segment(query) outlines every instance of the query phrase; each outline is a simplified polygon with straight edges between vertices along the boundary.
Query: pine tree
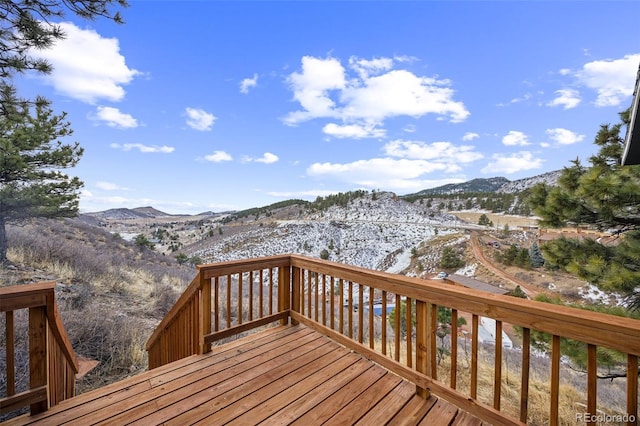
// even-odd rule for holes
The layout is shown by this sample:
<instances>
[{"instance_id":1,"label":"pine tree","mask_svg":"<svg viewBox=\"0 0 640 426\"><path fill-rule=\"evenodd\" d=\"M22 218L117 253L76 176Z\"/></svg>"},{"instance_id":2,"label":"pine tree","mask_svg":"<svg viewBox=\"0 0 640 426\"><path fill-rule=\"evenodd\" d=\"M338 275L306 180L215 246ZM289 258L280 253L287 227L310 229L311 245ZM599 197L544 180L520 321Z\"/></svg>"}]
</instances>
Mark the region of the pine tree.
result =
<instances>
[{"instance_id":1,"label":"pine tree","mask_svg":"<svg viewBox=\"0 0 640 426\"><path fill-rule=\"evenodd\" d=\"M530 261L532 268L538 268L544 266L545 261L542 252L537 243L534 242L531 246L529 250Z\"/></svg>"},{"instance_id":2,"label":"pine tree","mask_svg":"<svg viewBox=\"0 0 640 426\"><path fill-rule=\"evenodd\" d=\"M63 144L59 139L71 135L72 131L64 113L58 116L54 115L45 99L39 98L33 103L17 100L14 88L4 85L0 94L4 111L0 117L0 262L6 262L7 243L5 226L8 221L17 221L33 217L63 217L76 216L78 209L78 191L84 184L76 177L70 177L60 170L75 166L84 151L78 144Z\"/></svg>"},{"instance_id":3,"label":"pine tree","mask_svg":"<svg viewBox=\"0 0 640 426\"><path fill-rule=\"evenodd\" d=\"M442 258L440 264L441 267L445 269L455 269L464 266L465 262L460 256L453 248L449 247L444 247L442 254Z\"/></svg>"},{"instance_id":4,"label":"pine tree","mask_svg":"<svg viewBox=\"0 0 640 426\"><path fill-rule=\"evenodd\" d=\"M492 227L493 225L493 223L486 214L483 214L479 217L478 221L478 225Z\"/></svg>"},{"instance_id":5,"label":"pine tree","mask_svg":"<svg viewBox=\"0 0 640 426\"><path fill-rule=\"evenodd\" d=\"M590 167L583 166L579 159L574 160L571 166L564 168L556 188L541 183L532 189L529 201L536 214L542 218L541 226L560 227L569 224L588 224L598 229L612 232L618 239L615 245L605 245L593 239L573 240L563 238L546 243L543 247L547 267L564 269L604 289L626 292L630 308L640 309L640 293L637 289L640 278L640 166L619 166L625 141L621 135L622 126L629 123L629 109L620 115L623 122L615 125L603 124L593 142L600 147L598 154L589 157Z\"/></svg>"},{"instance_id":6,"label":"pine tree","mask_svg":"<svg viewBox=\"0 0 640 426\"><path fill-rule=\"evenodd\" d=\"M64 38L64 34L59 26L51 23L53 18L62 19L67 11L86 19L93 19L101 16L121 24L122 20L118 12L111 12L112 6L127 7L127 0L53 0L49 1L39 0L1 0L0 5L0 70L0 77L4 79L10 77L16 72L23 72L29 70L45 73L52 71L51 65L44 60L30 56L30 52L49 48L58 40Z\"/></svg>"},{"instance_id":7,"label":"pine tree","mask_svg":"<svg viewBox=\"0 0 640 426\"><path fill-rule=\"evenodd\" d=\"M102 17L121 23L120 13L111 11L112 6L127 6L126 0L1 0L0 8L0 100L0 263L6 262L7 243L6 232L6 222L36 217L66 217L76 215L78 210L78 190L83 186L79 178L66 176L61 170L75 166L84 152L78 143L66 145L60 139L69 136L72 132L65 113L54 115L47 100L41 97L29 100L19 98L11 80L15 74L31 70L40 73L50 73L53 67L44 60L30 55L33 51L46 49L65 36L60 27L52 23L53 18L64 18L66 11L86 19Z\"/></svg>"}]
</instances>

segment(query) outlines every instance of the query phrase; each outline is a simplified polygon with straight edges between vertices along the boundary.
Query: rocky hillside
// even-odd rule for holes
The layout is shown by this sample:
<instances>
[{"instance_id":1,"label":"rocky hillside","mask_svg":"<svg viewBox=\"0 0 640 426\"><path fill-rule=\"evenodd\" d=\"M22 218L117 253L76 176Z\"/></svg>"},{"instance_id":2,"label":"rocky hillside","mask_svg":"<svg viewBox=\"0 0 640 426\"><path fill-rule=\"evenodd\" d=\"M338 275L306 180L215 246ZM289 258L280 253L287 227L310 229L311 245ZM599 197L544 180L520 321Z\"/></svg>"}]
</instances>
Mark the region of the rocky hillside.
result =
<instances>
[{"instance_id":1,"label":"rocky hillside","mask_svg":"<svg viewBox=\"0 0 640 426\"><path fill-rule=\"evenodd\" d=\"M558 170L539 175L514 181L507 182L495 191L501 193L518 193L530 188L539 183L545 183L552 186L556 184L562 171Z\"/></svg>"},{"instance_id":2,"label":"rocky hillside","mask_svg":"<svg viewBox=\"0 0 640 426\"><path fill-rule=\"evenodd\" d=\"M153 218L166 217L170 215L149 206L145 207L141 207L132 209L122 208L110 209L105 211L99 212L86 213L86 216L93 217L102 220L125 220L134 219Z\"/></svg>"},{"instance_id":3,"label":"rocky hillside","mask_svg":"<svg viewBox=\"0 0 640 426\"><path fill-rule=\"evenodd\" d=\"M201 258L206 262L220 261L289 253L299 253L373 269L400 272L410 265L411 251L422 243L435 237L459 232L458 228L465 225L453 216L433 210L422 205L410 203L391 193L367 193L348 202L346 206L335 205L322 210L308 210L294 219L257 218L252 226L245 222L240 225L228 223L221 230L222 234L214 235L194 245L185 247L182 251ZM242 226L242 232L237 232L238 226Z\"/></svg>"},{"instance_id":4,"label":"rocky hillside","mask_svg":"<svg viewBox=\"0 0 640 426\"><path fill-rule=\"evenodd\" d=\"M501 177L495 177L486 179L480 178L457 184L449 184L434 188L423 190L413 194L407 195L403 197L410 199L415 198L421 198L438 195L447 195L467 193L490 192L494 192L510 182L507 178Z\"/></svg>"}]
</instances>

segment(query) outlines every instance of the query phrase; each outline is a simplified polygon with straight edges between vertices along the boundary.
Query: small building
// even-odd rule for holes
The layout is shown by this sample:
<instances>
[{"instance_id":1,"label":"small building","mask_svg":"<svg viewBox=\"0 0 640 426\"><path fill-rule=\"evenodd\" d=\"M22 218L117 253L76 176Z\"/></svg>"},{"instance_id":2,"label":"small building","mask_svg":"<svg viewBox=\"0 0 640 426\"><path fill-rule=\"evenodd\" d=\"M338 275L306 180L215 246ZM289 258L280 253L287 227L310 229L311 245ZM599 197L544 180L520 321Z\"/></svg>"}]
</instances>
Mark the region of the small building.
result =
<instances>
[{"instance_id":1,"label":"small building","mask_svg":"<svg viewBox=\"0 0 640 426\"><path fill-rule=\"evenodd\" d=\"M456 274L452 274L443 279L446 283L482 291L494 294L498 294L503 295L509 293L509 290L474 279L466 276Z\"/></svg>"}]
</instances>

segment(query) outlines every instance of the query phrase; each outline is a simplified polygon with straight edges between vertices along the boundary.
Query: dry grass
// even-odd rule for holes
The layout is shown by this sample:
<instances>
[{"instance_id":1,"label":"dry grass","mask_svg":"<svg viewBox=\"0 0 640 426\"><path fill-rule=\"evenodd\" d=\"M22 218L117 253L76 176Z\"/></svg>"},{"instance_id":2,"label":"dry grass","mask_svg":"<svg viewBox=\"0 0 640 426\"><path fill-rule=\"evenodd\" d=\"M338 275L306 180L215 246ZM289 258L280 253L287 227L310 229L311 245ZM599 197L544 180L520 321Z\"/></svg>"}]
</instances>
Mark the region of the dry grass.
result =
<instances>
[{"instance_id":1,"label":"dry grass","mask_svg":"<svg viewBox=\"0 0 640 426\"><path fill-rule=\"evenodd\" d=\"M116 381L147 368L146 341L156 324L160 321L195 274L191 267L178 265L175 259L138 247L101 229L73 220L39 220L8 228L9 246L8 257L13 266L0 267L0 285L18 285L41 281L55 281L58 285L56 292L61 316L76 352L79 356L100 361L99 365L78 384L78 390L82 392ZM2 327L0 342L4 347L4 327ZM0 356L0 365L6 366L4 359ZM17 372L25 367L18 365Z\"/></svg>"},{"instance_id":2,"label":"dry grass","mask_svg":"<svg viewBox=\"0 0 640 426\"><path fill-rule=\"evenodd\" d=\"M506 224L511 229L522 226L537 226L537 219L533 217L528 217L512 215L507 215L498 213L482 212L458 211L453 211L449 213L468 223L477 224L480 217L484 214L492 221L495 229L503 229Z\"/></svg>"},{"instance_id":3,"label":"dry grass","mask_svg":"<svg viewBox=\"0 0 640 426\"><path fill-rule=\"evenodd\" d=\"M144 346L148 336L196 273L192 268L178 265L173 259L137 247L104 231L73 221L39 221L20 227L10 228L10 260L17 268L0 269L1 285L14 285L43 280L54 280L60 284L57 293L62 317L76 351L81 356L98 360L102 363L78 385L80 392L108 384L146 369L147 361ZM543 358L533 361L529 394L529 424L547 425L549 408L548 362ZM563 368L561 395L561 424L577 426L576 414L582 412L586 397L584 390L585 377ZM519 354L515 351L507 354L503 363L502 410L514 417L518 417L520 386ZM599 382L599 403L604 411L611 414L620 412L623 399L624 378L610 383ZM492 406L493 394L493 364L490 347L481 352L479 370L479 400ZM469 394L470 355L461 343L459 348L457 389L465 394ZM448 385L451 358L445 357L438 368L438 376ZM365 316L363 327L364 338L367 343L369 322ZM226 300L226 285L221 285L220 300ZM247 321L248 300L243 300L243 315ZM381 330L376 329L376 346L379 351ZM224 306L220 313L222 327L227 313ZM237 300L237 286L233 284L231 298ZM406 361L406 350L402 347L401 359ZM443 243L453 241L454 237L443 237ZM249 295L244 281L243 299ZM389 344L387 354L394 353L393 344ZM393 336L393 330L388 326L386 335ZM359 332L357 325L353 330L355 337ZM2 357L0 349L0 365L4 366Z\"/></svg>"}]
</instances>

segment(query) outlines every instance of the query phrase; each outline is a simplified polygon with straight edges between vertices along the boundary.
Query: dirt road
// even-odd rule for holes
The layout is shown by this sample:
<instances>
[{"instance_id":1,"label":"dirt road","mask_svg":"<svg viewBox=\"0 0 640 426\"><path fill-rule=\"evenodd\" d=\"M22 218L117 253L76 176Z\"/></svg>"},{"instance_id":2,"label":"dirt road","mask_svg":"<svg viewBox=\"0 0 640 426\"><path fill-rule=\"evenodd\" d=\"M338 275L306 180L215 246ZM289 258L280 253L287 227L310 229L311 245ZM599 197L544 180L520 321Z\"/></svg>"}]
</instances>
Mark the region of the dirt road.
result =
<instances>
[{"instance_id":1,"label":"dirt road","mask_svg":"<svg viewBox=\"0 0 640 426\"><path fill-rule=\"evenodd\" d=\"M486 268L500 277L510 282L515 286L520 286L522 290L526 293L529 298L532 298L541 292L527 283L505 272L500 266L494 263L484 255L480 241L480 233L476 232L472 232L471 237L471 243L474 256L479 263L486 267Z\"/></svg>"}]
</instances>

